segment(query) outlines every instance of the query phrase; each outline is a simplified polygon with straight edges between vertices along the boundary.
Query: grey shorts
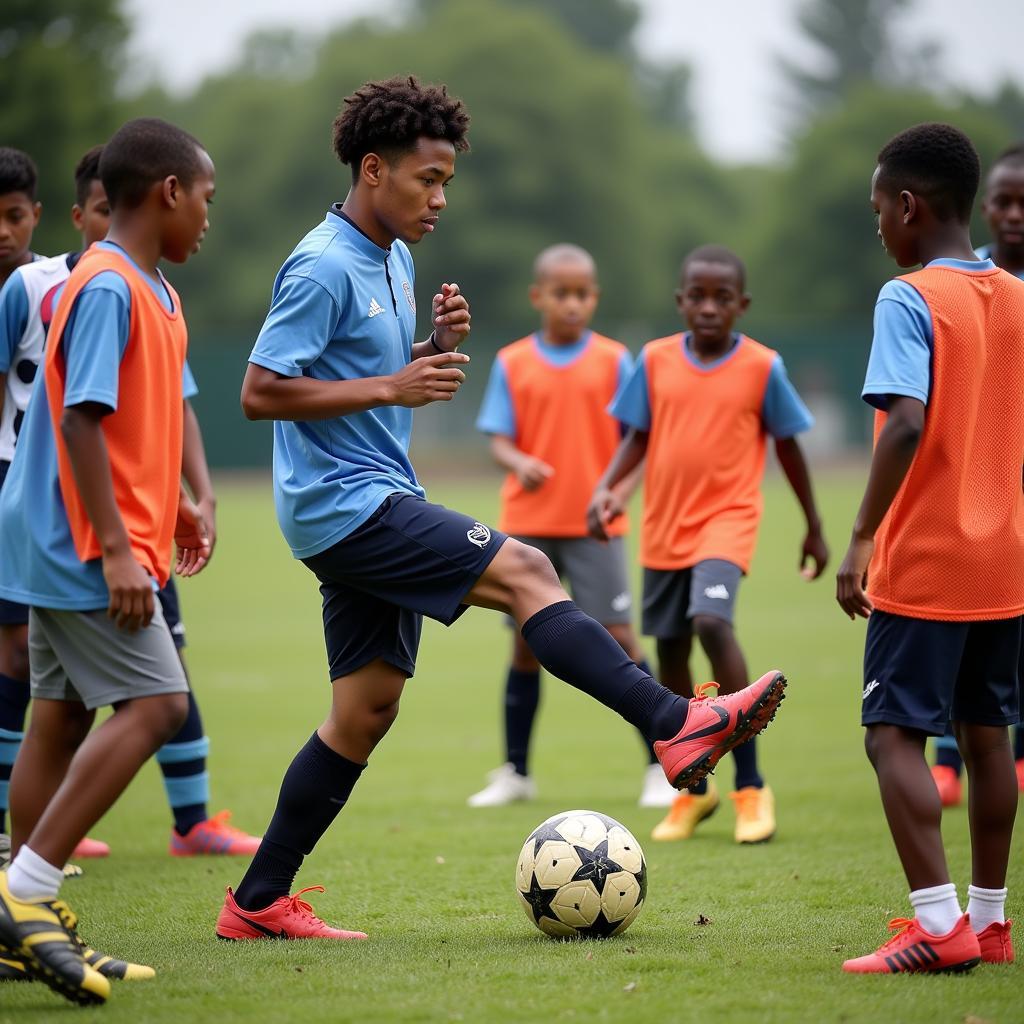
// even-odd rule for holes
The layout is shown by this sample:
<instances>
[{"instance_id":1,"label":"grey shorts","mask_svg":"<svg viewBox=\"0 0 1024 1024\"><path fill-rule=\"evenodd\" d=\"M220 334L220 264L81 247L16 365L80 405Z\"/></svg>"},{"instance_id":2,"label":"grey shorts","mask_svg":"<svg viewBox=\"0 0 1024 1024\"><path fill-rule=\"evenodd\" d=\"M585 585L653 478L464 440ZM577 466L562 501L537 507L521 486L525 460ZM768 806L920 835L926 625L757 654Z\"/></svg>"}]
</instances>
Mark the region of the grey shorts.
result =
<instances>
[{"instance_id":1,"label":"grey shorts","mask_svg":"<svg viewBox=\"0 0 1024 1024\"><path fill-rule=\"evenodd\" d=\"M644 569L643 584L642 628L644 634L662 638L685 636L690 630L690 622L696 615L705 615L721 619L731 624L734 620L736 596L743 573L740 567L733 563L722 559L707 559L689 568L673 570Z\"/></svg>"},{"instance_id":2,"label":"grey shorts","mask_svg":"<svg viewBox=\"0 0 1024 1024\"><path fill-rule=\"evenodd\" d=\"M118 628L105 610L89 611L66 611L32 607L29 617L30 689L32 698L77 701L92 709L136 698L189 691L186 677L158 600L150 626L133 634Z\"/></svg>"},{"instance_id":3,"label":"grey shorts","mask_svg":"<svg viewBox=\"0 0 1024 1024\"><path fill-rule=\"evenodd\" d=\"M517 536L517 540L530 545L545 553L559 575L568 581L573 600L587 614L604 626L630 623L633 603L628 577L624 539L618 536L605 543L589 537L577 538L561 538Z\"/></svg>"}]
</instances>

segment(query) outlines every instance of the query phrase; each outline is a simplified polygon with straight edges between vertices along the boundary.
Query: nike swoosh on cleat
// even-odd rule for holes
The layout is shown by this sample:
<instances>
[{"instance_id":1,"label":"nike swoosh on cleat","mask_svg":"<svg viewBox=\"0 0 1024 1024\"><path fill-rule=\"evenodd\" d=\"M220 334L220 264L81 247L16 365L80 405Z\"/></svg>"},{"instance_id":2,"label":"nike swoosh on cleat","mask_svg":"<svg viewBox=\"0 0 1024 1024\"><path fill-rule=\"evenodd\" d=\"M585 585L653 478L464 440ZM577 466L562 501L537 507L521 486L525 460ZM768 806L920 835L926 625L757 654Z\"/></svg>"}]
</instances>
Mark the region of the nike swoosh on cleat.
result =
<instances>
[{"instance_id":1,"label":"nike swoosh on cleat","mask_svg":"<svg viewBox=\"0 0 1024 1024\"><path fill-rule=\"evenodd\" d=\"M674 746L695 739L711 735L721 731L727 727L729 723L729 713L724 709L714 706L708 709L712 711L719 717L719 722L700 730L678 737L667 744L666 748Z\"/></svg>"},{"instance_id":2,"label":"nike swoosh on cleat","mask_svg":"<svg viewBox=\"0 0 1024 1024\"><path fill-rule=\"evenodd\" d=\"M240 920L271 938L280 939L288 939L287 933L283 928L278 932L259 923L236 913Z\"/></svg>"}]
</instances>

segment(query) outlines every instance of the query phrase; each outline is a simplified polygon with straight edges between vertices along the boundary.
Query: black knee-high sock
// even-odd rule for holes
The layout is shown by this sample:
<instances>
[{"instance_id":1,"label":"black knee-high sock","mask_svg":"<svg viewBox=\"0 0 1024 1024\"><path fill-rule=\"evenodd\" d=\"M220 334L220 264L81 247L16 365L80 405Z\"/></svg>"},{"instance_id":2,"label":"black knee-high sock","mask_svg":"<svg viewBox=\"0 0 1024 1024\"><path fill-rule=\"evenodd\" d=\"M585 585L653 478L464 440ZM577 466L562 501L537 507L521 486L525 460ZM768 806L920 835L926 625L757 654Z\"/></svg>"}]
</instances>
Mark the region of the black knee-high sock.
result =
<instances>
[{"instance_id":1,"label":"black knee-high sock","mask_svg":"<svg viewBox=\"0 0 1024 1024\"><path fill-rule=\"evenodd\" d=\"M365 766L350 760L330 749L315 732L293 760L284 777L274 815L259 848L235 896L238 906L248 910L264 909L280 896L287 896L304 857L309 854L346 802Z\"/></svg>"},{"instance_id":2,"label":"black knee-high sock","mask_svg":"<svg viewBox=\"0 0 1024 1024\"><path fill-rule=\"evenodd\" d=\"M735 766L735 786L736 790L750 787L763 789L764 783L757 766L756 739L752 738L732 750Z\"/></svg>"},{"instance_id":3,"label":"black knee-high sock","mask_svg":"<svg viewBox=\"0 0 1024 1024\"><path fill-rule=\"evenodd\" d=\"M528 755L531 736L540 696L540 671L523 671L510 667L508 672L505 695L505 729L507 761L512 763L517 773L523 776L528 774Z\"/></svg>"},{"instance_id":4,"label":"black knee-high sock","mask_svg":"<svg viewBox=\"0 0 1024 1024\"><path fill-rule=\"evenodd\" d=\"M6 813L8 806L8 794L11 772L24 736L24 724L30 697L29 683L0 673L0 832L6 832Z\"/></svg>"},{"instance_id":5,"label":"black knee-high sock","mask_svg":"<svg viewBox=\"0 0 1024 1024\"><path fill-rule=\"evenodd\" d=\"M653 747L653 742L646 737L642 731L638 730L640 736L647 753L649 764L657 764L658 760ZM644 674L653 678L653 673L646 659L641 659L635 663Z\"/></svg>"},{"instance_id":6,"label":"black knee-high sock","mask_svg":"<svg viewBox=\"0 0 1024 1024\"><path fill-rule=\"evenodd\" d=\"M618 713L651 740L668 739L680 730L686 716L687 700L674 694L642 671L600 623L585 614L570 600L548 606L530 618L522 627L522 635L538 660L545 669Z\"/></svg>"}]
</instances>

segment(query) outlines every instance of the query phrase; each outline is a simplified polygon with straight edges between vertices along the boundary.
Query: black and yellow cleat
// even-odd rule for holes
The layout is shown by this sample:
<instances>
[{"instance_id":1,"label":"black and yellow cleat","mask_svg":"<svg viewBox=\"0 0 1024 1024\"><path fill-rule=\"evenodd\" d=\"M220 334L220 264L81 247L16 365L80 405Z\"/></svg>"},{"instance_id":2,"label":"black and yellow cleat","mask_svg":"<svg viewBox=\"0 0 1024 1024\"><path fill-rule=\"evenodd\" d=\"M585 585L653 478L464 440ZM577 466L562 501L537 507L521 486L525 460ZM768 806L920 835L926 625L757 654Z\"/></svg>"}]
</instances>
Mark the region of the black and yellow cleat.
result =
<instances>
[{"instance_id":1,"label":"black and yellow cleat","mask_svg":"<svg viewBox=\"0 0 1024 1024\"><path fill-rule=\"evenodd\" d=\"M111 979L134 981L153 979L157 974L152 967L116 959L87 947L83 943L82 951L85 962L105 977Z\"/></svg>"},{"instance_id":2,"label":"black and yellow cleat","mask_svg":"<svg viewBox=\"0 0 1024 1024\"><path fill-rule=\"evenodd\" d=\"M12 982L31 981L32 979L28 973L22 960L7 954L5 955L0 955L0 983L5 982Z\"/></svg>"},{"instance_id":3,"label":"black and yellow cleat","mask_svg":"<svg viewBox=\"0 0 1024 1024\"><path fill-rule=\"evenodd\" d=\"M14 898L9 891L6 873L0 873L0 944L8 954L23 961L28 973L70 1001L84 1005L103 1003L109 998L110 984L106 977L86 963L79 940L74 932L76 921L74 914L60 901L31 900L24 901Z\"/></svg>"}]
</instances>

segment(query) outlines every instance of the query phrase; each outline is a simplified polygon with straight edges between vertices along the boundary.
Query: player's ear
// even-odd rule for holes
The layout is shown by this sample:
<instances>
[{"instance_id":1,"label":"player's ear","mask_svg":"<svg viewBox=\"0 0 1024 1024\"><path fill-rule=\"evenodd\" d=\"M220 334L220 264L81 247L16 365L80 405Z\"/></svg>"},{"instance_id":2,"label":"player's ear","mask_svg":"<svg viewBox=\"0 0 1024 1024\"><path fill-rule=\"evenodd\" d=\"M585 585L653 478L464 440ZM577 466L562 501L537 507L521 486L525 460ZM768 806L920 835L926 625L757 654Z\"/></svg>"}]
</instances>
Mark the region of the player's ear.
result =
<instances>
[{"instance_id":1,"label":"player's ear","mask_svg":"<svg viewBox=\"0 0 1024 1024\"><path fill-rule=\"evenodd\" d=\"M181 188L180 182L176 175L169 175L158 183L161 197L165 205L172 209L177 206Z\"/></svg>"},{"instance_id":2,"label":"player's ear","mask_svg":"<svg viewBox=\"0 0 1024 1024\"><path fill-rule=\"evenodd\" d=\"M738 315L741 316L748 310L752 301L752 296L745 292L740 298Z\"/></svg>"},{"instance_id":3,"label":"player's ear","mask_svg":"<svg viewBox=\"0 0 1024 1024\"><path fill-rule=\"evenodd\" d=\"M385 163L379 155L375 153L368 153L362 159L360 165L360 180L365 181L370 187L376 187L380 185Z\"/></svg>"},{"instance_id":4,"label":"player's ear","mask_svg":"<svg viewBox=\"0 0 1024 1024\"><path fill-rule=\"evenodd\" d=\"M674 290L674 296L677 310L682 313L684 309L684 291L681 287Z\"/></svg>"},{"instance_id":5,"label":"player's ear","mask_svg":"<svg viewBox=\"0 0 1024 1024\"><path fill-rule=\"evenodd\" d=\"M71 209L71 218L75 230L81 232L84 227L84 210L76 202Z\"/></svg>"},{"instance_id":6,"label":"player's ear","mask_svg":"<svg viewBox=\"0 0 1024 1024\"><path fill-rule=\"evenodd\" d=\"M899 199L903 209L903 220L904 224L908 224L913 220L916 215L918 207L917 197L911 192L905 190L900 193Z\"/></svg>"},{"instance_id":7,"label":"player's ear","mask_svg":"<svg viewBox=\"0 0 1024 1024\"><path fill-rule=\"evenodd\" d=\"M528 293L531 304L535 309L539 309L541 290L538 283L534 282L530 287Z\"/></svg>"},{"instance_id":8,"label":"player's ear","mask_svg":"<svg viewBox=\"0 0 1024 1024\"><path fill-rule=\"evenodd\" d=\"M34 226L38 226L41 218L42 206L42 202L36 201L33 205Z\"/></svg>"}]
</instances>

